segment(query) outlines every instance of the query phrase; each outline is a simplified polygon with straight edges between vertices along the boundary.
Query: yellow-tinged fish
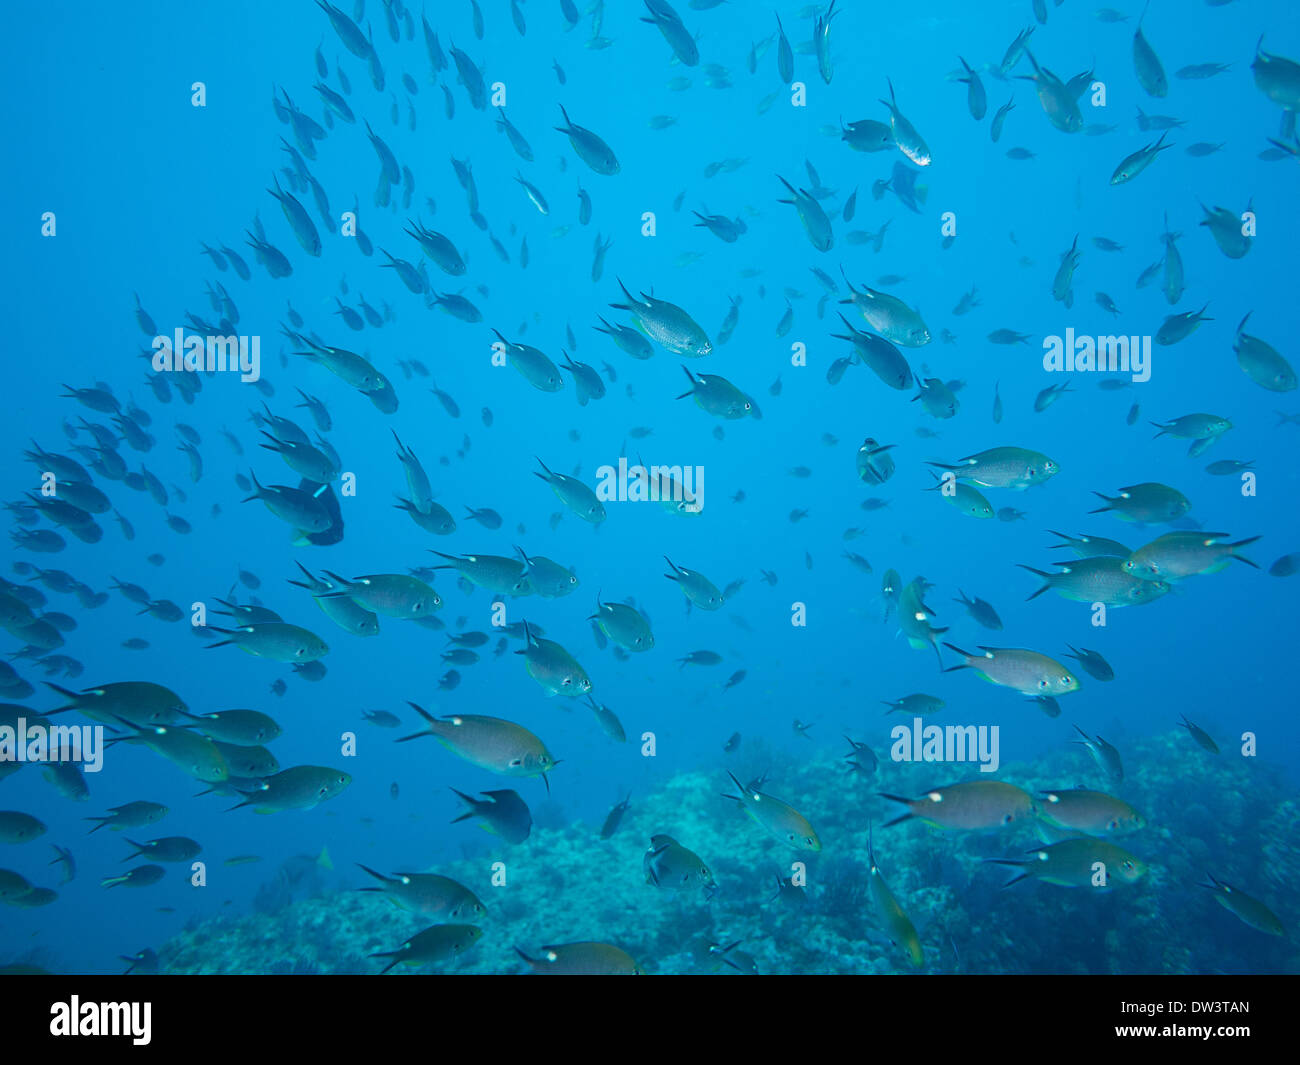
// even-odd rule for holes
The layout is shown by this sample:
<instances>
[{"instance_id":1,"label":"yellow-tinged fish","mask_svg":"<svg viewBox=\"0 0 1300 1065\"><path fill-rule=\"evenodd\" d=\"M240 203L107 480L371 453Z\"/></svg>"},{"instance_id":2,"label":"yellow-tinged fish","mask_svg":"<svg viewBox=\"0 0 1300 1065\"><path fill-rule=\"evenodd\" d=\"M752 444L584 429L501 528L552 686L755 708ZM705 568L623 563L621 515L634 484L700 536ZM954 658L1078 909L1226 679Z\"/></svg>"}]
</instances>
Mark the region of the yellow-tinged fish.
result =
<instances>
[{"instance_id":1,"label":"yellow-tinged fish","mask_svg":"<svg viewBox=\"0 0 1300 1065\"><path fill-rule=\"evenodd\" d=\"M916 929L886 884L877 865L874 853L872 830L869 822L869 856L870 878L869 889L872 903L887 935L895 946L906 951L912 966L919 968L924 965L924 954Z\"/></svg>"},{"instance_id":2,"label":"yellow-tinged fish","mask_svg":"<svg viewBox=\"0 0 1300 1065\"><path fill-rule=\"evenodd\" d=\"M697 855L666 834L657 834L652 837L650 846L645 853L643 863L647 883L660 887L687 887L697 882L710 894L716 887L710 870Z\"/></svg>"},{"instance_id":3,"label":"yellow-tinged fish","mask_svg":"<svg viewBox=\"0 0 1300 1065\"><path fill-rule=\"evenodd\" d=\"M1191 576L1220 572L1235 558L1254 568L1260 568L1253 561L1237 553L1237 549L1261 539L1257 536L1227 543L1229 534L1192 530L1167 533L1138 549L1121 564L1125 573L1144 581L1177 581Z\"/></svg>"},{"instance_id":4,"label":"yellow-tinged fish","mask_svg":"<svg viewBox=\"0 0 1300 1065\"><path fill-rule=\"evenodd\" d=\"M1050 695L1057 696L1078 690L1080 681L1057 661L1041 653L1019 648L999 648L980 646L978 655L963 650L950 643L945 643L946 647L965 658L965 663L944 670L949 672L967 668L973 669L977 675L995 685L1006 686L1026 696Z\"/></svg>"},{"instance_id":5,"label":"yellow-tinged fish","mask_svg":"<svg viewBox=\"0 0 1300 1065\"><path fill-rule=\"evenodd\" d=\"M542 947L539 956L531 957L515 946L515 952L536 974L565 975L642 975L641 969L630 955L617 946L600 942L578 942Z\"/></svg>"},{"instance_id":6,"label":"yellow-tinged fish","mask_svg":"<svg viewBox=\"0 0 1300 1065\"><path fill-rule=\"evenodd\" d=\"M821 852L821 842L814 828L806 818L791 806L752 787L746 789L734 775L728 772L740 795L726 796L740 803L745 813L774 838L798 851Z\"/></svg>"},{"instance_id":7,"label":"yellow-tinged fish","mask_svg":"<svg viewBox=\"0 0 1300 1065\"><path fill-rule=\"evenodd\" d=\"M397 950L372 954L371 957L383 957L392 959L381 971L381 975L386 973L399 963L409 965L421 965L451 960L469 950L482 936L482 931L478 926L463 924L443 924L430 927L406 940Z\"/></svg>"},{"instance_id":8,"label":"yellow-tinged fish","mask_svg":"<svg viewBox=\"0 0 1300 1065\"><path fill-rule=\"evenodd\" d=\"M1035 816L1037 811L1032 797L1020 788L1002 781L974 780L931 790L919 798L909 799L881 792L882 797L909 807L909 812L886 823L887 827L915 817L930 825L941 828L978 830L996 828Z\"/></svg>"},{"instance_id":9,"label":"yellow-tinged fish","mask_svg":"<svg viewBox=\"0 0 1300 1065\"><path fill-rule=\"evenodd\" d=\"M452 715L437 719L417 704L409 703L427 723L425 730L397 740L403 742L430 734L454 753L478 767L504 775L522 777L542 775L545 783L547 773L558 763L541 740L524 727L503 719L479 715Z\"/></svg>"},{"instance_id":10,"label":"yellow-tinged fish","mask_svg":"<svg viewBox=\"0 0 1300 1065\"><path fill-rule=\"evenodd\" d=\"M1250 927L1269 935L1285 936L1286 930L1279 918L1263 903L1232 886L1216 878L1211 874L1206 874L1210 882L1200 885L1211 889L1214 893L1216 901Z\"/></svg>"},{"instance_id":11,"label":"yellow-tinged fish","mask_svg":"<svg viewBox=\"0 0 1300 1065\"><path fill-rule=\"evenodd\" d=\"M397 905L418 914L440 920L463 921L481 918L486 912L485 907L469 888L448 877L429 873L397 873L389 877L358 863L359 867L380 883L378 887L364 887L357 890L383 892Z\"/></svg>"},{"instance_id":12,"label":"yellow-tinged fish","mask_svg":"<svg viewBox=\"0 0 1300 1065\"><path fill-rule=\"evenodd\" d=\"M1021 872L1006 883L1004 888L1030 876L1063 887L1089 887L1099 890L1108 890L1116 883L1132 884L1142 878L1148 868L1143 861L1109 841L1082 837L1051 844L1027 852L1029 857L1021 859L985 859L991 863L1021 867Z\"/></svg>"},{"instance_id":13,"label":"yellow-tinged fish","mask_svg":"<svg viewBox=\"0 0 1300 1065\"><path fill-rule=\"evenodd\" d=\"M1127 802L1102 792L1084 789L1071 789L1039 793L1038 813L1043 820L1054 826L1097 836L1117 835L1135 831L1145 826L1144 817Z\"/></svg>"}]
</instances>

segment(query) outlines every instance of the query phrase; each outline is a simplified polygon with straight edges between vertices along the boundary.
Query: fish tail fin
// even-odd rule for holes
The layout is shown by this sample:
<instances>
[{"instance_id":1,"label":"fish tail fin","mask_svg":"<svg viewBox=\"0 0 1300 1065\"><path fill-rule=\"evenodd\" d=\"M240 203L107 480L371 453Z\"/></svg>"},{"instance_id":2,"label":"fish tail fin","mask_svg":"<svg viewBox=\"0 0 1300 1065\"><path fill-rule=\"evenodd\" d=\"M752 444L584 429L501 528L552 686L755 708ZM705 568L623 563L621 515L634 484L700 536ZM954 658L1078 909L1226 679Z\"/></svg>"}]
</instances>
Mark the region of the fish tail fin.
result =
<instances>
[{"instance_id":1,"label":"fish tail fin","mask_svg":"<svg viewBox=\"0 0 1300 1065\"><path fill-rule=\"evenodd\" d=\"M1236 554L1236 549L1250 544L1259 540L1261 536L1254 536L1226 545L1230 551L1230 556L1249 565L1253 568L1260 568L1256 563L1242 555Z\"/></svg>"},{"instance_id":2,"label":"fish tail fin","mask_svg":"<svg viewBox=\"0 0 1300 1065\"><path fill-rule=\"evenodd\" d=\"M942 655L939 647L939 643L932 638L930 642L934 649L936 654L937 661L941 671L948 671L943 665ZM931 629L931 636L933 637L948 631L948 627L936 628Z\"/></svg>"},{"instance_id":3,"label":"fish tail fin","mask_svg":"<svg viewBox=\"0 0 1300 1065\"><path fill-rule=\"evenodd\" d=\"M427 711L418 705L408 700L408 705L413 709L432 726L437 720ZM406 742L427 735L435 734L432 728L429 728L405 737L401 737L394 742Z\"/></svg>"},{"instance_id":4,"label":"fish tail fin","mask_svg":"<svg viewBox=\"0 0 1300 1065\"><path fill-rule=\"evenodd\" d=\"M882 827L887 828L914 818L914 814L910 811L883 823ZM898 801L907 801L905 800L895 800Z\"/></svg>"},{"instance_id":5,"label":"fish tail fin","mask_svg":"<svg viewBox=\"0 0 1300 1065\"><path fill-rule=\"evenodd\" d=\"M459 792L453 787L451 791L456 793L468 808L460 817L455 817L451 819L451 824L455 824L462 821L467 821L474 816L474 806L478 805L472 796L465 795L465 792Z\"/></svg>"},{"instance_id":6,"label":"fish tail fin","mask_svg":"<svg viewBox=\"0 0 1300 1065\"><path fill-rule=\"evenodd\" d=\"M1094 495L1106 502L1106 506L1087 512L1093 514L1107 512L1114 509L1112 497L1107 497L1100 493L1093 492ZM1067 536L1063 539L1069 539ZM1062 535L1058 533L1057 535Z\"/></svg>"},{"instance_id":7,"label":"fish tail fin","mask_svg":"<svg viewBox=\"0 0 1300 1065\"><path fill-rule=\"evenodd\" d=\"M1051 578L1053 575L1030 566L1022 564L1016 564L1020 567L1043 578L1045 583L1025 600L1029 601L1048 591L1051 587Z\"/></svg>"},{"instance_id":8,"label":"fish tail fin","mask_svg":"<svg viewBox=\"0 0 1300 1065\"><path fill-rule=\"evenodd\" d=\"M355 863L364 871L377 880L381 882L389 882L388 878L361 863ZM380 889L367 887L359 890L382 890Z\"/></svg>"},{"instance_id":9,"label":"fish tail fin","mask_svg":"<svg viewBox=\"0 0 1300 1065\"><path fill-rule=\"evenodd\" d=\"M727 772L730 779L742 796L745 794L746 789L741 784L737 777L730 771ZM728 796L723 797L732 798L737 798L737 796Z\"/></svg>"},{"instance_id":10,"label":"fish tail fin","mask_svg":"<svg viewBox=\"0 0 1300 1065\"><path fill-rule=\"evenodd\" d=\"M621 278L616 278L618 284L626 299L633 305L639 303L631 294L621 280ZM611 305L618 306L622 309L632 309L630 306L626 307L621 305Z\"/></svg>"},{"instance_id":11,"label":"fish tail fin","mask_svg":"<svg viewBox=\"0 0 1300 1065\"><path fill-rule=\"evenodd\" d=\"M80 697L77 693L50 682L46 681L45 686L64 696L66 699L70 700L70 706L62 707L48 713L52 713L75 708L78 703Z\"/></svg>"}]
</instances>

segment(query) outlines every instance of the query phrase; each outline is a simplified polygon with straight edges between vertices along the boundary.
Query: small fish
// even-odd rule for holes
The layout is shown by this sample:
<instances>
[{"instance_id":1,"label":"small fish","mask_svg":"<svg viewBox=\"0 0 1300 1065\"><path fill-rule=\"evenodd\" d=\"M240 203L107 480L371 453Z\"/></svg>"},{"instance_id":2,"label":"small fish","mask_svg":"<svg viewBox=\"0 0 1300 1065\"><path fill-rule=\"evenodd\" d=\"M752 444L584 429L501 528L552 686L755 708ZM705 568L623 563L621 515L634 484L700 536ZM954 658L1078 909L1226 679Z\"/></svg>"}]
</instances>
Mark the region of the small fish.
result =
<instances>
[{"instance_id":1,"label":"small fish","mask_svg":"<svg viewBox=\"0 0 1300 1065\"><path fill-rule=\"evenodd\" d=\"M657 834L651 837L650 845L642 859L647 883L662 888L682 888L700 885L708 894L717 889L711 871L697 855L666 834Z\"/></svg>"},{"instance_id":2,"label":"small fish","mask_svg":"<svg viewBox=\"0 0 1300 1065\"><path fill-rule=\"evenodd\" d=\"M1198 745L1211 754L1217 755L1221 752L1214 740L1202 729L1184 716L1179 726L1185 728Z\"/></svg>"},{"instance_id":3,"label":"small fish","mask_svg":"<svg viewBox=\"0 0 1300 1065\"><path fill-rule=\"evenodd\" d=\"M1119 751L1099 736L1090 737L1075 724L1075 729L1083 739L1071 741L1083 745L1088 751L1103 774L1112 781L1119 782L1125 777Z\"/></svg>"},{"instance_id":4,"label":"small fish","mask_svg":"<svg viewBox=\"0 0 1300 1065\"><path fill-rule=\"evenodd\" d=\"M363 865L358 866L380 883L378 887L364 887L357 890L384 893L398 906L423 916L441 919L462 920L476 919L486 914L486 909L473 892L455 880L441 875L424 873L397 873L389 878Z\"/></svg>"},{"instance_id":5,"label":"small fish","mask_svg":"<svg viewBox=\"0 0 1300 1065\"><path fill-rule=\"evenodd\" d=\"M889 707L885 714L897 712L912 715L918 715L922 716L940 711L946 706L945 701L935 696L919 693L914 693L893 701L882 701L882 704Z\"/></svg>"},{"instance_id":6,"label":"small fish","mask_svg":"<svg viewBox=\"0 0 1300 1065\"><path fill-rule=\"evenodd\" d=\"M897 106L894 90L891 81L888 81L890 92L890 101L879 101L891 111L891 132L895 143L901 152L919 167L929 166L933 160L929 147L915 128L900 111Z\"/></svg>"},{"instance_id":7,"label":"small fish","mask_svg":"<svg viewBox=\"0 0 1300 1065\"><path fill-rule=\"evenodd\" d=\"M1270 575L1277 577L1285 577L1293 575L1300 571L1300 553L1291 553L1280 557L1271 565L1268 571Z\"/></svg>"},{"instance_id":8,"label":"small fish","mask_svg":"<svg viewBox=\"0 0 1300 1065\"><path fill-rule=\"evenodd\" d=\"M599 838L604 841L612 838L619 828L623 818L630 806L630 791L626 798L612 807L608 813L600 829Z\"/></svg>"},{"instance_id":9,"label":"small fish","mask_svg":"<svg viewBox=\"0 0 1300 1065\"><path fill-rule=\"evenodd\" d=\"M1135 70L1139 83L1148 95L1157 98L1166 97L1168 90L1168 82L1161 62L1142 31L1142 21L1146 13L1145 7L1139 20L1133 39L1133 57Z\"/></svg>"},{"instance_id":10,"label":"small fish","mask_svg":"<svg viewBox=\"0 0 1300 1065\"><path fill-rule=\"evenodd\" d=\"M953 601L963 604L972 619L985 628L997 631L1002 630L1003 624L996 611L989 603L977 597L973 599L966 597L964 592L959 590L960 598Z\"/></svg>"},{"instance_id":11,"label":"small fish","mask_svg":"<svg viewBox=\"0 0 1300 1065\"><path fill-rule=\"evenodd\" d=\"M1174 146L1164 143L1167 133L1163 133L1160 139L1147 145L1126 157L1117 165L1110 180L1112 186L1129 182L1153 163L1160 152Z\"/></svg>"},{"instance_id":12,"label":"small fish","mask_svg":"<svg viewBox=\"0 0 1300 1065\"><path fill-rule=\"evenodd\" d=\"M146 887L156 883L164 877L165 869L158 865L148 864L132 868L128 873L122 875L106 877L100 881L101 885L106 888L121 886L136 888Z\"/></svg>"},{"instance_id":13,"label":"small fish","mask_svg":"<svg viewBox=\"0 0 1300 1065\"><path fill-rule=\"evenodd\" d=\"M914 925L884 881L875 858L872 827L869 821L868 858L870 876L869 893L876 915L894 946L905 950L913 967L920 968L924 965L924 952Z\"/></svg>"},{"instance_id":14,"label":"small fish","mask_svg":"<svg viewBox=\"0 0 1300 1065\"><path fill-rule=\"evenodd\" d=\"M810 822L791 806L753 787L745 788L734 775L728 773L740 795L726 797L738 802L747 815L775 839L799 851L816 853L821 851L822 847L819 837Z\"/></svg>"},{"instance_id":15,"label":"small fish","mask_svg":"<svg viewBox=\"0 0 1300 1065\"><path fill-rule=\"evenodd\" d=\"M1101 555L1109 555L1114 558L1128 558L1132 553L1131 547L1127 547L1117 540L1110 540L1103 536L1085 536L1081 533L1077 536L1068 536L1064 533L1059 533L1054 529L1047 529L1054 536L1061 537L1061 544L1053 544L1052 547L1067 547L1081 558L1095 558Z\"/></svg>"},{"instance_id":16,"label":"small fish","mask_svg":"<svg viewBox=\"0 0 1300 1065\"><path fill-rule=\"evenodd\" d=\"M1029 851L1029 857L1021 859L985 859L992 863L1020 867L1022 871L1003 886L1009 886L1025 878L1033 877L1058 886L1091 888L1095 890L1107 890L1116 883L1131 884L1142 878L1147 868L1144 862L1109 841L1085 837L1066 840Z\"/></svg>"},{"instance_id":17,"label":"small fish","mask_svg":"<svg viewBox=\"0 0 1300 1065\"><path fill-rule=\"evenodd\" d=\"M970 667L983 679L997 685L1007 686L1025 695L1033 696L1041 694L1060 695L1075 691L1081 686L1079 680L1060 663L1048 656L1027 649L979 647L981 654L972 654L945 642L947 648L966 659L961 665L947 668L945 673Z\"/></svg>"},{"instance_id":18,"label":"small fish","mask_svg":"<svg viewBox=\"0 0 1300 1065\"><path fill-rule=\"evenodd\" d=\"M516 791L509 789L482 791L486 799L480 800L452 788L451 790L468 806L466 812L453 819L452 823L474 818L481 819L484 828L512 844L520 843L528 838L533 822L531 814L526 804Z\"/></svg>"},{"instance_id":19,"label":"small fish","mask_svg":"<svg viewBox=\"0 0 1300 1065\"><path fill-rule=\"evenodd\" d=\"M627 952L611 944L599 942L576 942L542 947L539 956L533 958L515 946L514 951L530 968L533 974L602 976L609 975L640 975L641 971L636 961Z\"/></svg>"},{"instance_id":20,"label":"small fish","mask_svg":"<svg viewBox=\"0 0 1300 1065\"><path fill-rule=\"evenodd\" d=\"M1040 817L1053 826L1097 836L1109 836L1130 833L1143 827L1146 819L1127 802L1102 792L1081 789L1041 792L1038 797Z\"/></svg>"},{"instance_id":21,"label":"small fish","mask_svg":"<svg viewBox=\"0 0 1300 1065\"><path fill-rule=\"evenodd\" d=\"M882 797L907 806L909 811L887 823L886 827L914 818L936 827L955 829L992 829L1035 816L1036 807L1031 796L1021 789L1006 782L975 780L935 789L916 799L909 799L881 792Z\"/></svg>"},{"instance_id":22,"label":"small fish","mask_svg":"<svg viewBox=\"0 0 1300 1065\"><path fill-rule=\"evenodd\" d=\"M480 768L505 775L521 777L545 775L555 766L556 760L546 748L544 743L528 730L512 722L493 717L478 715L452 715L437 719L415 703L409 703L426 722L425 729L397 741L404 742L430 734L455 754Z\"/></svg>"},{"instance_id":23,"label":"small fish","mask_svg":"<svg viewBox=\"0 0 1300 1065\"><path fill-rule=\"evenodd\" d=\"M1263 903L1230 884L1217 879L1211 874L1207 874L1208 883L1201 885L1212 890L1216 901L1250 927L1269 935L1286 936L1286 930L1279 918Z\"/></svg>"},{"instance_id":24,"label":"small fish","mask_svg":"<svg viewBox=\"0 0 1300 1065\"><path fill-rule=\"evenodd\" d=\"M440 924L431 927L409 938L396 950L371 954L370 957L393 959L381 970L381 976L397 965L423 965L448 962L464 954L482 937L482 931L478 926L459 924Z\"/></svg>"},{"instance_id":25,"label":"small fish","mask_svg":"<svg viewBox=\"0 0 1300 1065\"><path fill-rule=\"evenodd\" d=\"M1070 648L1070 654L1066 656L1075 659L1090 676L1100 681L1106 682L1114 680L1115 676L1113 669L1101 654L1094 650L1084 649L1077 649L1067 644Z\"/></svg>"}]
</instances>

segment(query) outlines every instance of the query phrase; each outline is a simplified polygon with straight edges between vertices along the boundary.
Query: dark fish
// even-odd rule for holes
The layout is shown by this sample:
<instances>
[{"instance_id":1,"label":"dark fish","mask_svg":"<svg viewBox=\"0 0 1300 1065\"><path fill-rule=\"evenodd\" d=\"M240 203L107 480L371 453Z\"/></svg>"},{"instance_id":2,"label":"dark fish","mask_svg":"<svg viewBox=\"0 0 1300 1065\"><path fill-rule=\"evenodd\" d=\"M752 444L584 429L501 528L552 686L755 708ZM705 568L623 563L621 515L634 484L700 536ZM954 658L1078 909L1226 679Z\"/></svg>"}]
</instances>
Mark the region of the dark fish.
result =
<instances>
[{"instance_id":1,"label":"dark fish","mask_svg":"<svg viewBox=\"0 0 1300 1065\"><path fill-rule=\"evenodd\" d=\"M480 818L484 828L512 844L520 843L528 838L533 823L531 814L526 804L516 791L508 789L481 792L487 799L478 800L453 788L452 790L468 807L465 813L453 819L453 824L470 818Z\"/></svg>"},{"instance_id":2,"label":"dark fish","mask_svg":"<svg viewBox=\"0 0 1300 1065\"><path fill-rule=\"evenodd\" d=\"M622 820L630 805L630 791L626 798L612 807L605 818L598 837L603 840L608 840L617 832Z\"/></svg>"}]
</instances>

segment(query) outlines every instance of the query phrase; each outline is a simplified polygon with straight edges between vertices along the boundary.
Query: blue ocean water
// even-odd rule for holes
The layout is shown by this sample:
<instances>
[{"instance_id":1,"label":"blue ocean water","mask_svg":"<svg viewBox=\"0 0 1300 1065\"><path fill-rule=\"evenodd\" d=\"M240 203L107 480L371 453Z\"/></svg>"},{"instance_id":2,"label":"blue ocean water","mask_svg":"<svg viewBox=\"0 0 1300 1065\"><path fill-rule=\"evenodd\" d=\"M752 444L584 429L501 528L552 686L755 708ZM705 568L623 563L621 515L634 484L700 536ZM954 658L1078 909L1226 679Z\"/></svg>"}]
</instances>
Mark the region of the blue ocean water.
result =
<instances>
[{"instance_id":1,"label":"blue ocean water","mask_svg":"<svg viewBox=\"0 0 1300 1065\"><path fill-rule=\"evenodd\" d=\"M1047 6L1028 48L1064 82L1083 71L1080 132L1054 129L1036 98L1028 56L1000 71L1009 42L1036 21L1031 3L834 4L828 84L812 51L814 8L778 9L794 52L794 88L780 78L773 9L761 4L678 5L699 65L680 63L641 3L587 3L570 29L560 2L528 0L521 34L505 1L482 0L481 40L467 0L416 7L372 1L339 5L372 33L383 90L314 3L40 7L17 9L1 80L9 107L5 289L10 293L3 496L20 507L42 470L19 457L32 443L89 464L81 419L114 428L111 418L60 394L101 381L151 415L152 449L116 448L167 486L166 508L118 479L94 477L135 534L101 513L102 539L42 555L13 545L4 577L41 588L22 564L65 570L98 592L126 580L182 607L181 622L155 620L115 591L96 609L49 589L45 607L75 619L60 653L85 666L76 678L10 659L37 692L11 701L43 713L63 704L41 681L78 689L131 680L167 685L195 712L254 707L279 721L278 763L345 769L351 785L316 809L255 816L138 745L113 745L84 802L70 802L31 765L0 782L0 806L40 818L43 838L0 846L0 866L59 892L50 906L0 910L0 961L27 959L55 971L120 972L119 956L162 945L187 926L264 909L298 856L331 855L322 891L362 886L355 861L386 872L510 852L466 822L450 789L518 788L539 827L598 825L618 798L656 794L693 771L725 791L728 736L761 750L775 796L783 770L844 755L843 733L874 746L880 786L844 794L862 824L892 816L887 701L924 691L946 700L935 723L998 726L1003 767L1068 750L1077 726L1124 749L1174 732L1182 714L1217 738L1223 760L1268 767L1269 794L1294 803L1300 749L1290 672L1296 587L1268 567L1300 546L1296 515L1296 398L1252 382L1233 357L1238 322L1294 361L1295 136L1251 72L1259 36L1268 55L1300 57L1300 18L1288 2L1152 3L1141 25L1168 74L1168 97L1152 98L1134 75L1135 1L1117 0L1115 23L1081 0ZM574 568L581 586L566 598L506 597L506 622L535 622L579 660L629 739L611 743L582 701L546 697L514 651L494 656L493 595L436 574L446 631L491 634L455 690L440 690L446 635L388 617L370 639L344 633L296 587L297 564L350 577L436 565L433 552L511 555L515 546ZM1178 526L1136 526L1092 511L1104 494L1148 481L1174 486L1192 502L1183 527L1257 540L1221 572L1181 579L1159 600L1094 619L1088 603L1031 594L1059 556L1048 530L1117 538L1133 549ZM298 477L258 442L261 405L316 432L297 390L323 399L352 494L341 494L342 541L316 547L247 496L235 476L296 487ZM1060 660L1083 680L1052 718L1015 692L937 669L933 650L908 647L880 591L887 570L933 584L926 601L954 645L1030 648ZM867 331L845 282L894 294L925 317L931 341L899 348L917 377L961 382L956 417L938 420L858 363L832 385L827 370L850 352L838 314ZM205 376L193 402L159 400L135 295L161 334L220 319L204 288L219 282L238 308L237 334L260 337L262 389L231 374ZM327 640L326 677L315 682L187 631L191 605L228 597L242 568L262 583L234 590ZM538 461L588 483L618 459L704 468L704 512L680 517L652 504L610 502L602 524L580 521L537 479ZM393 744L421 725L408 700L438 714L486 714L522 723L561 761L547 779L492 776L428 740ZM1149 380L1107 392L1094 374L1044 371L1044 337L1156 334L1164 318L1208 306L1209 320L1179 344L1154 347ZM192 888L186 863L143 890L104 889L128 852L118 832L85 833L85 819L139 798L167 804L168 819L128 836L183 835L202 842L208 886ZM1024 520L976 519L943 504L928 468L1003 445L1034 449L1061 471L1025 492L981 487L993 508L1017 507ZM618 283L683 307L713 340L707 357L631 359L592 325L630 322ZM604 398L579 406L572 375L552 394L493 361L493 328L509 340L611 369ZM426 265L431 287L472 300L484 320L464 323L406 289L380 249L419 264L412 219L447 236L468 263L463 277ZM362 354L392 382L401 406L389 416L282 335L290 304L318 342ZM934 158L920 169L896 149L858 153L841 138L841 123L889 120L889 83ZM654 624L654 650L620 657L592 642L596 595L634 602ZM407 490L392 433L418 455L457 530L433 537L392 506ZM434 71L420 14L446 51L463 50L533 151L525 161L448 67ZM685 399L682 366L735 383L763 415L723 421ZM1255 869L1271 847L1297 848L1290 840L1198 826L1207 855ZM309 153L272 100L326 123L318 80L345 97L358 122L335 120ZM1204 411L1233 425L1201 457L1149 426ZM689 610L663 557L737 588L720 611ZM1162 134L1137 127L1137 111L1177 117L1165 151L1129 183L1111 184L1116 164ZM1254 213L1250 252L1230 260L1210 237L1202 206ZM593 173L559 132L561 106L617 154L618 174ZM777 177L821 195L835 243L816 250ZM1165 229L1177 231L1187 290L1174 302L1138 275L1165 255ZM1205 753L1185 733L1159 770L1191 794L1205 788ZM321 235L322 255L307 255L272 195L273 178L300 200ZM854 460L866 437L891 445L897 473L876 487L860 481ZM272 280L244 242L256 214L294 272ZM1241 884L1293 926L1300 908L1292 882ZM363 118L413 178L380 197L381 165ZM952 600L962 591L995 604L1004 630L981 630ZM882 188L899 164L925 189L918 213ZM1070 646L1100 650L1116 678L1097 682L1064 657ZM364 299L393 318L355 333L335 311ZM1078 235L1072 307L1053 299L1053 275ZM200 243L237 248L253 272L248 282L200 254ZM328 227L283 146L300 150L329 203ZM733 244L696 225L695 210L745 221ZM988 114L971 117L959 54L987 88ZM476 224L451 158L470 161L485 231ZM1294 967L1295 954L1259 935L1258 968ZM193 482L176 422L196 429L204 472ZM79 874L62 886L49 843L72 848ZM1251 460L1254 481L1206 473L1209 462ZM933 785L978 777L973 767L937 765ZM1149 877L1143 892L1192 892L1174 876ZM366 724L371 708L399 714L400 733ZM354 208L374 255L340 230ZM499 530L465 518L466 506L499 511ZM611 242L600 280L591 279L596 236ZM1009 98L1016 101L995 144L988 123ZM1069 391L1039 413L1034 397L1068 381ZM722 656L714 667L677 664L697 649ZM1050 914L1054 889L1037 884L1030 904ZM1212 61L1229 69L1202 79L1176 73ZM549 215L530 204L518 175L543 192ZM989 343L998 328L1025 334L1023 345ZM580 187L592 200L590 223L578 221ZM729 340L718 335L732 305L740 314ZM1088 786L1086 762L1059 787ZM979 306L953 313L973 285ZM429 391L455 397L457 418Z\"/></svg>"}]
</instances>

